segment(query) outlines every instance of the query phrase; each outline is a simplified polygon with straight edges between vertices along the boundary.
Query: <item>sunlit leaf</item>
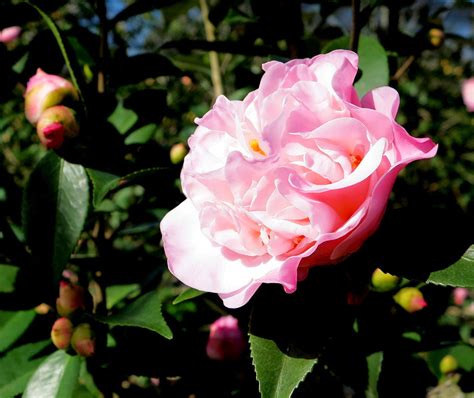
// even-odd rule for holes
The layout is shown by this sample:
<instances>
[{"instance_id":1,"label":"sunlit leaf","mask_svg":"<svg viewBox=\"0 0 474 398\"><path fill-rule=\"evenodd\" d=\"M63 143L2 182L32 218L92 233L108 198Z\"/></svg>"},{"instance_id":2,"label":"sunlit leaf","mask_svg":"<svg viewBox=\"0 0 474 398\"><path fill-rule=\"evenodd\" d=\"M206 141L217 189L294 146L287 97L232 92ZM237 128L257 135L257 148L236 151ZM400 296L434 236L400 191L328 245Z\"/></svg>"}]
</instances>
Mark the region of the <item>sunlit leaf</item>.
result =
<instances>
[{"instance_id":1,"label":"sunlit leaf","mask_svg":"<svg viewBox=\"0 0 474 398\"><path fill-rule=\"evenodd\" d=\"M251 354L257 377L259 384L259 388L262 398L289 398L293 392L304 378L310 372L317 361L316 359L297 358L288 356L282 352L280 350L274 341L252 335L250 335L250 340Z\"/></svg>"},{"instance_id":2,"label":"sunlit leaf","mask_svg":"<svg viewBox=\"0 0 474 398\"><path fill-rule=\"evenodd\" d=\"M178 304L185 301L198 297L206 293L207 292L200 291L196 289L190 288L189 288L184 291L177 297L174 299L173 304Z\"/></svg>"},{"instance_id":3,"label":"sunlit leaf","mask_svg":"<svg viewBox=\"0 0 474 398\"><path fill-rule=\"evenodd\" d=\"M34 310L27 311L5 312L2 311L3 315L9 315L7 319L0 323L0 353L7 349L27 330L29 326L35 318L36 314Z\"/></svg>"},{"instance_id":4,"label":"sunlit leaf","mask_svg":"<svg viewBox=\"0 0 474 398\"><path fill-rule=\"evenodd\" d=\"M458 261L445 269L433 272L429 276L427 282L430 283L452 286L474 288L474 245L471 245Z\"/></svg>"},{"instance_id":5,"label":"sunlit leaf","mask_svg":"<svg viewBox=\"0 0 474 398\"><path fill-rule=\"evenodd\" d=\"M32 359L30 359L36 356L46 347L51 343L49 339L47 340L21 346L10 351L6 355L0 359L0 397L5 398L12 398L23 392L31 376L40 363L44 360L44 357Z\"/></svg>"},{"instance_id":6,"label":"sunlit leaf","mask_svg":"<svg viewBox=\"0 0 474 398\"><path fill-rule=\"evenodd\" d=\"M30 379L23 395L23 398L54 398L73 397L72 393L77 387L80 368L83 358L76 356L72 356L63 351L59 350L49 356L39 367L35 372Z\"/></svg>"},{"instance_id":7,"label":"sunlit leaf","mask_svg":"<svg viewBox=\"0 0 474 398\"><path fill-rule=\"evenodd\" d=\"M380 373L382 365L383 356L383 352L375 352L367 357L368 373L368 383L366 393L366 398L377 398L378 396L377 386Z\"/></svg>"},{"instance_id":8,"label":"sunlit leaf","mask_svg":"<svg viewBox=\"0 0 474 398\"><path fill-rule=\"evenodd\" d=\"M171 339L173 335L162 314L161 308L162 304L159 295L154 290L142 296L121 310L107 317L99 317L98 320L113 326L128 326L144 328L151 330L158 333L167 339Z\"/></svg>"}]
</instances>

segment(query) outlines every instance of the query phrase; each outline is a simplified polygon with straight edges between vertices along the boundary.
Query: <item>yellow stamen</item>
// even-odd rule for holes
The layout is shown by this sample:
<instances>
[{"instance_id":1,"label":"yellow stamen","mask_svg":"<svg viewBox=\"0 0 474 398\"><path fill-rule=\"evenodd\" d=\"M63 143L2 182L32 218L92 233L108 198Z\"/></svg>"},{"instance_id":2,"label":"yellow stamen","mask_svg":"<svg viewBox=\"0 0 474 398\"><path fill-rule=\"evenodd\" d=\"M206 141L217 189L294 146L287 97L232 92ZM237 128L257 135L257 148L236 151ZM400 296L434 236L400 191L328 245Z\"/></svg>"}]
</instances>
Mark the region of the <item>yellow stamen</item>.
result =
<instances>
[{"instance_id":1,"label":"yellow stamen","mask_svg":"<svg viewBox=\"0 0 474 398\"><path fill-rule=\"evenodd\" d=\"M258 153L263 156L267 156L267 155L261 148L257 139L252 139L249 141L249 145L250 147L254 152Z\"/></svg>"}]
</instances>

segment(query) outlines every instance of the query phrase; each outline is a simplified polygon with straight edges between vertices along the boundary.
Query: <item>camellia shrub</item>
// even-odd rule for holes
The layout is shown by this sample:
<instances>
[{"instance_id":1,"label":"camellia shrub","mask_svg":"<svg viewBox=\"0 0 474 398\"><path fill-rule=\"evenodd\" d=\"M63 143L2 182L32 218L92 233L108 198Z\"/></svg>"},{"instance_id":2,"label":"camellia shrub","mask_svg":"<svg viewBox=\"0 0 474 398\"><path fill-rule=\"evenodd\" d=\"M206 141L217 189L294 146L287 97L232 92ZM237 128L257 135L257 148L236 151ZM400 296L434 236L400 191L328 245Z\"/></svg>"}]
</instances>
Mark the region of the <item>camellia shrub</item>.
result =
<instances>
[{"instance_id":1,"label":"camellia shrub","mask_svg":"<svg viewBox=\"0 0 474 398\"><path fill-rule=\"evenodd\" d=\"M460 3L366 1L338 2L261 1L93 1L0 1L0 155L0 398L125 397L453 397L474 395L474 281L472 65L471 9Z\"/></svg>"}]
</instances>

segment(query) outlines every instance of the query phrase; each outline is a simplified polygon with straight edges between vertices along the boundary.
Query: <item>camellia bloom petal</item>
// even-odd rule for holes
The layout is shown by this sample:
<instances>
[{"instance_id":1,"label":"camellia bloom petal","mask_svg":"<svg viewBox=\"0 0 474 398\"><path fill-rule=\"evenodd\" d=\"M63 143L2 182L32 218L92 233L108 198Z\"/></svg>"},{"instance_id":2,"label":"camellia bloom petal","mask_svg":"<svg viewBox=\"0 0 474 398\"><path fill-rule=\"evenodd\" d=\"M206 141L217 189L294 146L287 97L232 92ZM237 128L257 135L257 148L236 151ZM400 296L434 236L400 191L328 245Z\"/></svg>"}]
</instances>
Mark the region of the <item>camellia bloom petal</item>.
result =
<instances>
[{"instance_id":1,"label":"camellia bloom petal","mask_svg":"<svg viewBox=\"0 0 474 398\"><path fill-rule=\"evenodd\" d=\"M3 43L8 43L15 40L20 36L22 28L18 26L11 26L0 30L0 42Z\"/></svg>"},{"instance_id":2,"label":"camellia bloom petal","mask_svg":"<svg viewBox=\"0 0 474 398\"><path fill-rule=\"evenodd\" d=\"M466 80L462 83L462 97L467 110L470 112L474 112L474 77L473 77Z\"/></svg>"},{"instance_id":3,"label":"camellia bloom petal","mask_svg":"<svg viewBox=\"0 0 474 398\"><path fill-rule=\"evenodd\" d=\"M65 139L76 137L79 133L79 126L76 120L74 111L66 106L58 105L47 109L42 113L37 125L37 133L40 139L41 143L49 149L57 149L61 147Z\"/></svg>"},{"instance_id":4,"label":"camellia bloom petal","mask_svg":"<svg viewBox=\"0 0 474 398\"><path fill-rule=\"evenodd\" d=\"M170 271L184 283L197 289L218 293L228 307L239 307L246 303L263 283L279 283L288 294L296 290L298 280L304 279L311 267L339 262L358 249L379 225L397 174L411 161L433 157L438 148L429 138L413 138L395 120L399 103L398 93L390 87L377 88L359 99L353 85L358 66L358 56L351 51L337 50L328 54L284 63L273 61L263 65L264 73L258 89L248 94L244 101L230 101L221 95L209 112L195 122L199 125L188 141L190 151L184 161L181 177L185 201L166 215L161 224L164 246Z\"/></svg>"},{"instance_id":5,"label":"camellia bloom petal","mask_svg":"<svg viewBox=\"0 0 474 398\"><path fill-rule=\"evenodd\" d=\"M48 74L38 68L36 74L28 82L25 94L25 114L28 121L34 125L36 125L42 113L48 108L62 103L66 98L70 98L74 100L78 100L78 93L71 82L59 76Z\"/></svg>"}]
</instances>

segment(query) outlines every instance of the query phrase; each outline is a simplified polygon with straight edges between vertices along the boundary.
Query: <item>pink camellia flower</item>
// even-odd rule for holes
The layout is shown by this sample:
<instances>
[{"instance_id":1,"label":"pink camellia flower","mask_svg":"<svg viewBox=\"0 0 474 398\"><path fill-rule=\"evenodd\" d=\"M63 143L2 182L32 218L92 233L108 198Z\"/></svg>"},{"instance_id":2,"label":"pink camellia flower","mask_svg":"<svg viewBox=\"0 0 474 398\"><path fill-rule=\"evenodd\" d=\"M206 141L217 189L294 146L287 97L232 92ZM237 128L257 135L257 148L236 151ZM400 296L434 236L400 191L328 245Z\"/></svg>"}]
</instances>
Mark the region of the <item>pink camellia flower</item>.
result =
<instances>
[{"instance_id":1,"label":"pink camellia flower","mask_svg":"<svg viewBox=\"0 0 474 398\"><path fill-rule=\"evenodd\" d=\"M456 305L461 306L462 306L464 302L469 296L469 290L466 288L455 288L453 291L453 300Z\"/></svg>"},{"instance_id":2,"label":"pink camellia flower","mask_svg":"<svg viewBox=\"0 0 474 398\"><path fill-rule=\"evenodd\" d=\"M21 32L21 27L17 26L11 26L0 30L0 42L4 43L8 43L15 40L20 36Z\"/></svg>"},{"instance_id":3,"label":"pink camellia flower","mask_svg":"<svg viewBox=\"0 0 474 398\"><path fill-rule=\"evenodd\" d=\"M246 343L242 333L238 326L238 320L232 316L222 316L210 326L210 333L206 348L206 352L209 358L217 360L235 360L239 358L244 350Z\"/></svg>"},{"instance_id":4,"label":"pink camellia flower","mask_svg":"<svg viewBox=\"0 0 474 398\"><path fill-rule=\"evenodd\" d=\"M45 73L39 67L36 73L28 82L25 94L25 114L28 121L34 125L36 125L42 113L48 108L62 103L65 98L69 97L76 100L78 99L78 94L72 83L62 77Z\"/></svg>"},{"instance_id":5,"label":"pink camellia flower","mask_svg":"<svg viewBox=\"0 0 474 398\"><path fill-rule=\"evenodd\" d=\"M78 135L79 131L79 127L75 118L75 112L71 109L61 105L54 106L47 109L42 113L37 123L37 133L40 139L41 143L49 149L57 149L61 147L66 138L72 138Z\"/></svg>"},{"instance_id":6,"label":"pink camellia flower","mask_svg":"<svg viewBox=\"0 0 474 398\"><path fill-rule=\"evenodd\" d=\"M196 121L199 126L189 140L190 151L184 161L181 179L186 200L166 215L161 224L164 246L170 271L182 282L199 290L219 293L227 307L239 307L246 303L262 283L280 283L287 293L295 292L297 281L305 277L310 267L338 262L357 250L378 227L397 174L411 161L433 157L438 148L429 138L413 138L395 120L399 102L398 92L388 86L374 89L359 100L352 83L358 68L358 56L351 51L338 50L310 59L294 60L284 64L274 61L262 65L265 72L258 89L248 94L244 101L230 101L221 95L211 111Z\"/></svg>"},{"instance_id":7,"label":"pink camellia flower","mask_svg":"<svg viewBox=\"0 0 474 398\"><path fill-rule=\"evenodd\" d=\"M474 77L473 77L466 80L462 83L462 96L464 103L466 107L469 112L474 112Z\"/></svg>"}]
</instances>

